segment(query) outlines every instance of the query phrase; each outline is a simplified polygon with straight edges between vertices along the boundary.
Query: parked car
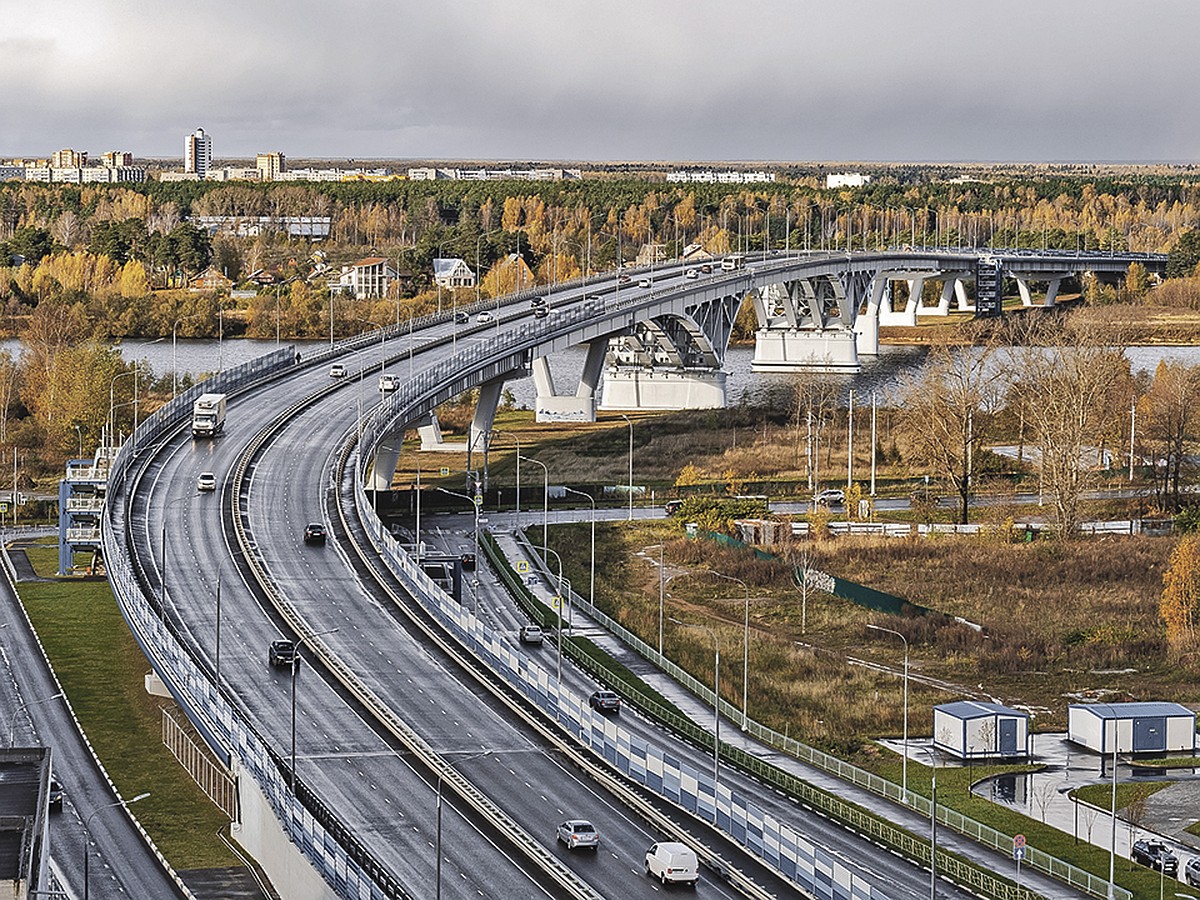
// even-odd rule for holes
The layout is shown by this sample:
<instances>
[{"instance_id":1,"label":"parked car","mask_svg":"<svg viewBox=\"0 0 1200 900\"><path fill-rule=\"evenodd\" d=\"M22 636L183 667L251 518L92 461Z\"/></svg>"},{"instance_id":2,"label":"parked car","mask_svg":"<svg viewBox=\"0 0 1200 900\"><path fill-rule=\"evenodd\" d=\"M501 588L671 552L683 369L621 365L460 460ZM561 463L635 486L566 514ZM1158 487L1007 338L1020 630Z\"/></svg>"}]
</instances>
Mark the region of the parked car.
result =
<instances>
[{"instance_id":1,"label":"parked car","mask_svg":"<svg viewBox=\"0 0 1200 900\"><path fill-rule=\"evenodd\" d=\"M482 324L486 324L494 321L494 317L492 313L488 311L484 311L479 313L476 319L477 323Z\"/></svg>"},{"instance_id":2,"label":"parked car","mask_svg":"<svg viewBox=\"0 0 1200 900\"><path fill-rule=\"evenodd\" d=\"M621 702L620 698L615 692L608 690L599 690L592 693L589 699L589 705L595 710L603 714L615 713L619 713Z\"/></svg>"},{"instance_id":3,"label":"parked car","mask_svg":"<svg viewBox=\"0 0 1200 900\"><path fill-rule=\"evenodd\" d=\"M48 797L48 811L52 813L61 813L63 809L64 793L61 784L56 778L52 777L49 784Z\"/></svg>"},{"instance_id":4,"label":"parked car","mask_svg":"<svg viewBox=\"0 0 1200 900\"><path fill-rule=\"evenodd\" d=\"M1200 857L1191 857L1188 861L1185 867L1184 874L1184 878L1187 884L1191 886L1200 886Z\"/></svg>"},{"instance_id":5,"label":"parked car","mask_svg":"<svg viewBox=\"0 0 1200 900\"><path fill-rule=\"evenodd\" d=\"M694 886L698 880L698 860L694 851L682 843L669 841L654 844L647 850L644 866L646 875L659 878L664 886L670 883L682 883Z\"/></svg>"},{"instance_id":6,"label":"parked car","mask_svg":"<svg viewBox=\"0 0 1200 900\"><path fill-rule=\"evenodd\" d=\"M276 668L291 667L299 664L298 650L295 642L288 640L276 640L271 643L269 650L269 661L271 666Z\"/></svg>"},{"instance_id":7,"label":"parked car","mask_svg":"<svg viewBox=\"0 0 1200 900\"><path fill-rule=\"evenodd\" d=\"M844 503L845 497L844 491L840 489L827 489L819 492L814 498L816 503L820 505L834 505Z\"/></svg>"},{"instance_id":8,"label":"parked car","mask_svg":"<svg viewBox=\"0 0 1200 900\"><path fill-rule=\"evenodd\" d=\"M565 821L557 827L557 841L565 844L568 850L583 849L597 850L600 842L600 835L593 825L585 820L576 819Z\"/></svg>"},{"instance_id":9,"label":"parked car","mask_svg":"<svg viewBox=\"0 0 1200 900\"><path fill-rule=\"evenodd\" d=\"M1135 862L1172 877L1176 876L1178 869L1178 859L1162 841L1142 839L1135 842L1132 847L1131 858Z\"/></svg>"},{"instance_id":10,"label":"parked car","mask_svg":"<svg viewBox=\"0 0 1200 900\"><path fill-rule=\"evenodd\" d=\"M330 366L329 375L332 378L342 378L346 376L346 369L344 365L339 363L335 363Z\"/></svg>"},{"instance_id":11,"label":"parked car","mask_svg":"<svg viewBox=\"0 0 1200 900\"><path fill-rule=\"evenodd\" d=\"M543 644L544 638L544 633L539 625L523 625L519 630L519 639L521 643L535 645L539 646Z\"/></svg>"},{"instance_id":12,"label":"parked car","mask_svg":"<svg viewBox=\"0 0 1200 900\"><path fill-rule=\"evenodd\" d=\"M305 526L304 537L304 544L325 545L327 536L326 527L321 523L311 523Z\"/></svg>"},{"instance_id":13,"label":"parked car","mask_svg":"<svg viewBox=\"0 0 1200 900\"><path fill-rule=\"evenodd\" d=\"M215 490L216 484L215 474L211 472L203 472L198 475L197 482L197 490L210 492Z\"/></svg>"}]
</instances>

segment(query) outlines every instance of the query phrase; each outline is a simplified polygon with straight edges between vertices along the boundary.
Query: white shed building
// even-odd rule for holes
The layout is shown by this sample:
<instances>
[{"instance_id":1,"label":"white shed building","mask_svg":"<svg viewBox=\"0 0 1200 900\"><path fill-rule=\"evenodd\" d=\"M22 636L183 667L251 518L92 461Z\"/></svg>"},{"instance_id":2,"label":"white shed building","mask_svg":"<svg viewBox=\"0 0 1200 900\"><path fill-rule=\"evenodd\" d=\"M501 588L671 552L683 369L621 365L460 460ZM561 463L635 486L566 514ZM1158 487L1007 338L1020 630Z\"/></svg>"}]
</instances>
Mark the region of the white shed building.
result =
<instances>
[{"instance_id":1,"label":"white shed building","mask_svg":"<svg viewBox=\"0 0 1200 900\"><path fill-rule=\"evenodd\" d=\"M1068 739L1101 754L1110 754L1114 752L1121 753L1193 752L1196 746L1195 713L1180 704L1166 702L1132 702L1113 704L1072 704L1069 708Z\"/></svg>"},{"instance_id":2,"label":"white shed building","mask_svg":"<svg viewBox=\"0 0 1200 900\"><path fill-rule=\"evenodd\" d=\"M1029 732L1029 717L1027 713L995 703L972 701L959 701L934 707L934 747L962 759L981 759L1026 757L1030 755Z\"/></svg>"}]
</instances>

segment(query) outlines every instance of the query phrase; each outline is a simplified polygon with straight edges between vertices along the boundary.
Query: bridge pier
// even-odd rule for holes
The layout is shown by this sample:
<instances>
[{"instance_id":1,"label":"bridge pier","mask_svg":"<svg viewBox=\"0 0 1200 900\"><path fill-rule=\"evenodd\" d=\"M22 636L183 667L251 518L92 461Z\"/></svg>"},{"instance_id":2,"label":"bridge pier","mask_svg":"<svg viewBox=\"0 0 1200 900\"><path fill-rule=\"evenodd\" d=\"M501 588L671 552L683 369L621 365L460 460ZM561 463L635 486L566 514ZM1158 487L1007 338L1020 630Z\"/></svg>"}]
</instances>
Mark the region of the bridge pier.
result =
<instances>
[{"instance_id":1,"label":"bridge pier","mask_svg":"<svg viewBox=\"0 0 1200 900\"><path fill-rule=\"evenodd\" d=\"M856 350L859 355L877 356L879 352L879 330L883 310L891 307L892 281L886 272L879 271L872 281L864 313L856 316L854 330L857 336L856 343Z\"/></svg>"},{"instance_id":2,"label":"bridge pier","mask_svg":"<svg viewBox=\"0 0 1200 900\"><path fill-rule=\"evenodd\" d=\"M924 275L918 275L906 280L910 291L903 311L896 312L892 305L889 291L889 301L881 306L880 315L880 325L916 327L917 323L917 313L926 280Z\"/></svg>"},{"instance_id":3,"label":"bridge pier","mask_svg":"<svg viewBox=\"0 0 1200 900\"><path fill-rule=\"evenodd\" d=\"M755 353L751 368L752 372L795 372L809 370L833 372L857 372L861 367L858 357L856 335L852 330L840 328L786 331L761 327L756 333Z\"/></svg>"},{"instance_id":4,"label":"bridge pier","mask_svg":"<svg viewBox=\"0 0 1200 900\"><path fill-rule=\"evenodd\" d=\"M396 442L397 446L391 446L386 440L379 443L373 458L366 486L367 490L388 491L391 487L391 483L398 465L400 454L400 446L403 435L401 434Z\"/></svg>"},{"instance_id":5,"label":"bridge pier","mask_svg":"<svg viewBox=\"0 0 1200 900\"><path fill-rule=\"evenodd\" d=\"M718 369L677 370L628 366L617 366L606 369L603 394L600 408L607 410L668 410L724 408L727 402L726 385L726 373Z\"/></svg>"},{"instance_id":6,"label":"bridge pier","mask_svg":"<svg viewBox=\"0 0 1200 900\"><path fill-rule=\"evenodd\" d=\"M1043 301L1037 304L1033 302L1032 292L1029 285L1031 279L1019 277L1016 280L1023 307L1030 308L1036 306L1044 308L1054 307L1063 276L1048 278L1047 289Z\"/></svg>"},{"instance_id":7,"label":"bridge pier","mask_svg":"<svg viewBox=\"0 0 1200 900\"><path fill-rule=\"evenodd\" d=\"M587 345L587 351L579 385L574 396L556 394L548 360L544 357L533 359L532 372L536 388L535 417L536 422L594 422L596 418L596 396L608 346L608 338L593 339Z\"/></svg>"},{"instance_id":8,"label":"bridge pier","mask_svg":"<svg viewBox=\"0 0 1200 900\"><path fill-rule=\"evenodd\" d=\"M950 302L953 297L957 310L961 312L975 312L975 307L967 295L963 276L955 274L947 274L943 284L943 288L938 306L931 308L917 306L917 314L931 316L948 316L950 309Z\"/></svg>"}]
</instances>

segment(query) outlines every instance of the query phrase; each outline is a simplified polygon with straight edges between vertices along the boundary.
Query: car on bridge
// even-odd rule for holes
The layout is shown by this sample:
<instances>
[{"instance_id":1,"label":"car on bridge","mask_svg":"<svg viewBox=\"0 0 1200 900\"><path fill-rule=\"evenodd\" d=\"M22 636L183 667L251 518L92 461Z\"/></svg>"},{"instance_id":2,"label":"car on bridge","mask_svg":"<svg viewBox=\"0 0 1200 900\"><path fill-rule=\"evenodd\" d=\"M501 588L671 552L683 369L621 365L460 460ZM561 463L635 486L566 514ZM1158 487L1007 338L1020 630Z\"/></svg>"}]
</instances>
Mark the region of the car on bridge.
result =
<instances>
[{"instance_id":1,"label":"car on bridge","mask_svg":"<svg viewBox=\"0 0 1200 900\"><path fill-rule=\"evenodd\" d=\"M326 543L327 533L325 526L321 523L309 523L305 528L303 541L307 545L323 545Z\"/></svg>"},{"instance_id":2,"label":"car on bridge","mask_svg":"<svg viewBox=\"0 0 1200 900\"><path fill-rule=\"evenodd\" d=\"M519 630L519 641L523 644L528 644L537 646L541 646L544 641L544 633L540 626L531 624L522 626Z\"/></svg>"},{"instance_id":3,"label":"car on bridge","mask_svg":"<svg viewBox=\"0 0 1200 900\"><path fill-rule=\"evenodd\" d=\"M592 693L589 699L589 705L596 711L606 715L619 713L621 705L620 697L614 692L610 690L599 690Z\"/></svg>"},{"instance_id":4,"label":"car on bridge","mask_svg":"<svg viewBox=\"0 0 1200 900\"><path fill-rule=\"evenodd\" d=\"M211 472L201 472L197 478L197 490L203 492L210 492L215 491L216 483L215 474Z\"/></svg>"},{"instance_id":5,"label":"car on bridge","mask_svg":"<svg viewBox=\"0 0 1200 900\"><path fill-rule=\"evenodd\" d=\"M290 640L276 640L271 643L269 650L269 664L275 668L290 668L299 663L298 649L296 643Z\"/></svg>"},{"instance_id":6,"label":"car on bridge","mask_svg":"<svg viewBox=\"0 0 1200 900\"><path fill-rule=\"evenodd\" d=\"M1187 884L1191 886L1200 886L1200 857L1191 857L1185 867L1184 874L1184 878Z\"/></svg>"},{"instance_id":7,"label":"car on bridge","mask_svg":"<svg viewBox=\"0 0 1200 900\"><path fill-rule=\"evenodd\" d=\"M486 324L494 321L494 317L492 313L488 311L483 311L478 314L476 321L479 324Z\"/></svg>"},{"instance_id":8,"label":"car on bridge","mask_svg":"<svg viewBox=\"0 0 1200 900\"><path fill-rule=\"evenodd\" d=\"M580 819L566 820L557 827L557 841L566 845L568 850L585 849L598 850L600 839L599 833L589 821Z\"/></svg>"},{"instance_id":9,"label":"car on bridge","mask_svg":"<svg viewBox=\"0 0 1200 900\"><path fill-rule=\"evenodd\" d=\"M386 394L392 393L399 388L399 381L398 376L388 373L379 376L379 389L381 393Z\"/></svg>"},{"instance_id":10,"label":"car on bridge","mask_svg":"<svg viewBox=\"0 0 1200 900\"><path fill-rule=\"evenodd\" d=\"M454 323L460 325L469 323L469 315L465 312L456 312L454 315Z\"/></svg>"},{"instance_id":11,"label":"car on bridge","mask_svg":"<svg viewBox=\"0 0 1200 900\"><path fill-rule=\"evenodd\" d=\"M61 783L56 778L52 776L49 784L48 797L48 811L52 813L61 813L63 809L64 793Z\"/></svg>"},{"instance_id":12,"label":"car on bridge","mask_svg":"<svg viewBox=\"0 0 1200 900\"><path fill-rule=\"evenodd\" d=\"M647 278L643 278L638 281L638 288L648 288L652 287L653 283L652 279Z\"/></svg>"},{"instance_id":13,"label":"car on bridge","mask_svg":"<svg viewBox=\"0 0 1200 900\"><path fill-rule=\"evenodd\" d=\"M546 298L540 295L538 295L531 298L530 303L531 307L537 308L545 306L547 302Z\"/></svg>"},{"instance_id":14,"label":"car on bridge","mask_svg":"<svg viewBox=\"0 0 1200 900\"><path fill-rule=\"evenodd\" d=\"M644 870L647 876L658 878L664 886L670 883L689 884L694 887L698 880L698 859L695 852L683 843L667 841L654 844L647 851L644 864Z\"/></svg>"},{"instance_id":15,"label":"car on bridge","mask_svg":"<svg viewBox=\"0 0 1200 900\"><path fill-rule=\"evenodd\" d=\"M346 375L346 369L344 365L339 363L335 363L330 366L329 373L329 377L334 378L344 378Z\"/></svg>"}]
</instances>

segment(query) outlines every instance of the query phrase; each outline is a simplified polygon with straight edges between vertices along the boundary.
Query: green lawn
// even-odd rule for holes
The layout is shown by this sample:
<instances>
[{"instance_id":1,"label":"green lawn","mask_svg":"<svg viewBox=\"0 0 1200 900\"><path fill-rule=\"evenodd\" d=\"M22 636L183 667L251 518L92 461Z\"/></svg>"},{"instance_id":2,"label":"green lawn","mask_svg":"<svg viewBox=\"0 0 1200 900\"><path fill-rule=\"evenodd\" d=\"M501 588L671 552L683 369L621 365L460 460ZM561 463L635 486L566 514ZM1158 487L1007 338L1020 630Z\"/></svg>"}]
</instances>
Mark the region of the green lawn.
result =
<instances>
[{"instance_id":1,"label":"green lawn","mask_svg":"<svg viewBox=\"0 0 1200 900\"><path fill-rule=\"evenodd\" d=\"M151 668L133 639L105 581L63 581L21 584L19 594L85 731L117 787L126 798L149 790L151 796L137 804L136 814L167 859L178 870L241 865L216 835L228 826L228 819L208 800L161 743L161 708L175 704L146 694L143 677Z\"/></svg>"}]
</instances>

